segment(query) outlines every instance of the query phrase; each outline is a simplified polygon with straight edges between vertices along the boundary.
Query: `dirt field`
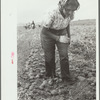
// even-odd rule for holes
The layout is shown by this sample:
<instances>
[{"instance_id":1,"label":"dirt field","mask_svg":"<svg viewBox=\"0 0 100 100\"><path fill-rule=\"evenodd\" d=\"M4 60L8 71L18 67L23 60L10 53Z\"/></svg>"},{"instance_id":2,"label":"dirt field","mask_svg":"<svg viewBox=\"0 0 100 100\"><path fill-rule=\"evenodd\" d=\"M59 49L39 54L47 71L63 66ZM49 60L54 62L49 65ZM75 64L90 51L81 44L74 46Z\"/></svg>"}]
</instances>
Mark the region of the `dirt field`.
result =
<instances>
[{"instance_id":1,"label":"dirt field","mask_svg":"<svg viewBox=\"0 0 100 100\"><path fill-rule=\"evenodd\" d=\"M53 79L53 83L50 82L51 79L44 80L43 78L44 68L44 54L41 45L40 41L40 37L41 27L37 26L36 27L35 29L27 29L27 30L22 26L18 26L17 39L18 63L18 100L96 100L96 21L94 20L78 20L80 21L72 22L71 25L71 42L69 50L69 51L70 71L72 75L73 76L77 77L77 81L75 84L71 85L69 84L63 85L60 78L60 74L59 58L58 51L56 51L56 72L59 77L59 78L55 78ZM41 84L42 85L45 84L42 88Z\"/></svg>"}]
</instances>

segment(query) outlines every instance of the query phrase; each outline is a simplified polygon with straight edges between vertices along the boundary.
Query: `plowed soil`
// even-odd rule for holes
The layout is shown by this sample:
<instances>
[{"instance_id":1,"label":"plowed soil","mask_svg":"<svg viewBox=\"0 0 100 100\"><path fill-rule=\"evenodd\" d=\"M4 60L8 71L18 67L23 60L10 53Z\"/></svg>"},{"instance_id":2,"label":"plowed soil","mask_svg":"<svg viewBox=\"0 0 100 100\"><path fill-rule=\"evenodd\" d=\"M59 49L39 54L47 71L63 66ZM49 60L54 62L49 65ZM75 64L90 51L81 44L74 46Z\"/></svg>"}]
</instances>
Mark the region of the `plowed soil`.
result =
<instances>
[{"instance_id":1,"label":"plowed soil","mask_svg":"<svg viewBox=\"0 0 100 100\"><path fill-rule=\"evenodd\" d=\"M18 90L17 89L18 100L96 100L96 21L94 20L80 20L71 23L71 43L69 49L69 58L70 68L70 72L73 77L76 77L77 80L73 85L67 84L62 83L60 76L60 70L59 57L57 49L56 50L56 73L59 77L51 79L45 79L44 80L43 75L45 71L44 58L44 54L41 46L40 35L41 30L41 26L36 25L36 29L26 29L22 26L18 26L17 35L17 44L18 64L18 72L17 76L18 76L17 84Z\"/></svg>"}]
</instances>

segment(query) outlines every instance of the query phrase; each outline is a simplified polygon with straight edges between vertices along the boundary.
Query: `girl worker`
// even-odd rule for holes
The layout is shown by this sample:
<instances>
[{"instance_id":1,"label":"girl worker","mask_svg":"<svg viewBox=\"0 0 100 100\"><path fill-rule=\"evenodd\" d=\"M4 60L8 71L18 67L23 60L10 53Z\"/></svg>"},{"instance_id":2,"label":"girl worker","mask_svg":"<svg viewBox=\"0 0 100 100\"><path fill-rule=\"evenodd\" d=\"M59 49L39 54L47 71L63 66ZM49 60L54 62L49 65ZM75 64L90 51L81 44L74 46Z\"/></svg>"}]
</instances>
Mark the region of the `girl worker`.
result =
<instances>
[{"instance_id":1,"label":"girl worker","mask_svg":"<svg viewBox=\"0 0 100 100\"><path fill-rule=\"evenodd\" d=\"M73 81L71 77L70 76L69 68L68 51L68 47L70 43L70 22L73 18L73 16L74 12L78 9L79 5L79 2L76 0L60 0L58 6L58 8L53 10L53 11L48 13L47 18L45 18L45 22L43 23L43 27L41 33L41 43L44 51L45 59L46 77L54 77L56 76L55 67L56 69L55 64L55 45L57 46L59 53L60 59L61 75L62 80L65 81L69 82L70 81L72 82Z\"/></svg>"}]
</instances>

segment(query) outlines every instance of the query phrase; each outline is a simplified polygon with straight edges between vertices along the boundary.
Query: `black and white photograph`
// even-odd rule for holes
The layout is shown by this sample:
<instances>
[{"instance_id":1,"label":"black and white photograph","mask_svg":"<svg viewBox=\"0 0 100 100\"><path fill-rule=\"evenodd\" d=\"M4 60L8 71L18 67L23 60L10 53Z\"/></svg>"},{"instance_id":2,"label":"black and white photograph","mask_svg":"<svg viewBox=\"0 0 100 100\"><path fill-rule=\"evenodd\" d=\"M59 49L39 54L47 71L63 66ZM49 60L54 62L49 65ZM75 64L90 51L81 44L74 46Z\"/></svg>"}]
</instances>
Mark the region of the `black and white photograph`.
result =
<instances>
[{"instance_id":1,"label":"black and white photograph","mask_svg":"<svg viewBox=\"0 0 100 100\"><path fill-rule=\"evenodd\" d=\"M2 8L4 12L7 10L7 12L2 14L4 22L1 19L2 26L6 27L1 29L6 31L3 33L2 43L10 45L11 46L3 46L2 53L3 62L2 67L2 100L99 100L98 91L99 87L98 82L99 78L98 53L98 0L16 0L16 3L12 0L8 1L2 0ZM6 8L3 5L6 1ZM9 60L5 58L7 56ZM6 67L4 66L6 61ZM6 40L5 42L4 37ZM6 18L9 17L9 19Z\"/></svg>"},{"instance_id":2,"label":"black and white photograph","mask_svg":"<svg viewBox=\"0 0 100 100\"><path fill-rule=\"evenodd\" d=\"M17 83L17 92L18 100L96 100L96 37L97 31L96 32L97 9L97 0L41 0L43 1L37 0L19 0L18 2L17 25L18 23L17 30L17 49L18 59L17 66L18 70L17 74L18 78Z\"/></svg>"}]
</instances>

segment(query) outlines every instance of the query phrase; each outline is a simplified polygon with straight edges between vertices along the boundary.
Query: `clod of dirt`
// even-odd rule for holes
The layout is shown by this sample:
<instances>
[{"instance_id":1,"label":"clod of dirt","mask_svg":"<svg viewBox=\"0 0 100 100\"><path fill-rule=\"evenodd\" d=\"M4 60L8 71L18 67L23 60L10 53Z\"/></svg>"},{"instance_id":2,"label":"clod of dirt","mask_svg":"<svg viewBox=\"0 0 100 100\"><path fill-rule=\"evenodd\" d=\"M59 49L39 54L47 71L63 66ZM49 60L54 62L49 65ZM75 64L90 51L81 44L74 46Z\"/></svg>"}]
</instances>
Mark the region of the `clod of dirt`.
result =
<instances>
[{"instance_id":1,"label":"clod of dirt","mask_svg":"<svg viewBox=\"0 0 100 100\"><path fill-rule=\"evenodd\" d=\"M89 77L88 76L88 71L85 71L84 74L85 78Z\"/></svg>"},{"instance_id":2,"label":"clod of dirt","mask_svg":"<svg viewBox=\"0 0 100 100\"><path fill-rule=\"evenodd\" d=\"M91 71L90 73L89 71L88 76L88 77L92 77L93 76Z\"/></svg>"},{"instance_id":3,"label":"clod of dirt","mask_svg":"<svg viewBox=\"0 0 100 100\"><path fill-rule=\"evenodd\" d=\"M45 70L41 70L40 73L43 74L45 73Z\"/></svg>"},{"instance_id":4,"label":"clod of dirt","mask_svg":"<svg viewBox=\"0 0 100 100\"><path fill-rule=\"evenodd\" d=\"M28 89L30 85L30 83L26 83L25 86L26 89Z\"/></svg>"},{"instance_id":5,"label":"clod of dirt","mask_svg":"<svg viewBox=\"0 0 100 100\"><path fill-rule=\"evenodd\" d=\"M76 72L79 73L80 71L80 69L77 69Z\"/></svg>"},{"instance_id":6,"label":"clod of dirt","mask_svg":"<svg viewBox=\"0 0 100 100\"><path fill-rule=\"evenodd\" d=\"M21 86L21 82L18 82L17 85L19 88Z\"/></svg>"},{"instance_id":7,"label":"clod of dirt","mask_svg":"<svg viewBox=\"0 0 100 100\"><path fill-rule=\"evenodd\" d=\"M30 73L29 76L30 79L34 79L34 75Z\"/></svg>"},{"instance_id":8,"label":"clod of dirt","mask_svg":"<svg viewBox=\"0 0 100 100\"><path fill-rule=\"evenodd\" d=\"M95 86L97 84L94 82L90 84L92 85L90 86Z\"/></svg>"},{"instance_id":9,"label":"clod of dirt","mask_svg":"<svg viewBox=\"0 0 100 100\"><path fill-rule=\"evenodd\" d=\"M53 85L53 80L51 78L48 82L49 85Z\"/></svg>"},{"instance_id":10,"label":"clod of dirt","mask_svg":"<svg viewBox=\"0 0 100 100\"><path fill-rule=\"evenodd\" d=\"M29 62L30 61L26 61L26 64L28 68Z\"/></svg>"},{"instance_id":11,"label":"clod of dirt","mask_svg":"<svg viewBox=\"0 0 100 100\"><path fill-rule=\"evenodd\" d=\"M27 64L24 70L27 71L29 70L29 66Z\"/></svg>"},{"instance_id":12,"label":"clod of dirt","mask_svg":"<svg viewBox=\"0 0 100 100\"><path fill-rule=\"evenodd\" d=\"M96 78L95 77L91 77L87 79L87 80L91 86L95 86L96 84Z\"/></svg>"},{"instance_id":13,"label":"clod of dirt","mask_svg":"<svg viewBox=\"0 0 100 100\"><path fill-rule=\"evenodd\" d=\"M30 96L34 95L33 94L33 91L31 91L27 94Z\"/></svg>"},{"instance_id":14,"label":"clod of dirt","mask_svg":"<svg viewBox=\"0 0 100 100\"><path fill-rule=\"evenodd\" d=\"M47 100L45 98L41 98L40 100Z\"/></svg>"},{"instance_id":15,"label":"clod of dirt","mask_svg":"<svg viewBox=\"0 0 100 100\"><path fill-rule=\"evenodd\" d=\"M52 90L51 93L53 95L57 95L58 93L58 91L56 90Z\"/></svg>"},{"instance_id":16,"label":"clod of dirt","mask_svg":"<svg viewBox=\"0 0 100 100\"><path fill-rule=\"evenodd\" d=\"M44 89L45 85L46 87L47 81L45 79L43 82L39 87L40 89Z\"/></svg>"},{"instance_id":17,"label":"clod of dirt","mask_svg":"<svg viewBox=\"0 0 100 100\"><path fill-rule=\"evenodd\" d=\"M61 81L62 83L62 79L58 79L59 84Z\"/></svg>"},{"instance_id":18,"label":"clod of dirt","mask_svg":"<svg viewBox=\"0 0 100 100\"><path fill-rule=\"evenodd\" d=\"M44 53L39 54L42 56L44 56Z\"/></svg>"},{"instance_id":19,"label":"clod of dirt","mask_svg":"<svg viewBox=\"0 0 100 100\"><path fill-rule=\"evenodd\" d=\"M78 78L80 81L84 81L86 79L84 77L80 76L78 76Z\"/></svg>"},{"instance_id":20,"label":"clod of dirt","mask_svg":"<svg viewBox=\"0 0 100 100\"><path fill-rule=\"evenodd\" d=\"M35 78L39 78L40 77L39 74L35 76Z\"/></svg>"},{"instance_id":21,"label":"clod of dirt","mask_svg":"<svg viewBox=\"0 0 100 100\"><path fill-rule=\"evenodd\" d=\"M39 89L43 90L44 88L45 87L41 85L40 84Z\"/></svg>"},{"instance_id":22,"label":"clod of dirt","mask_svg":"<svg viewBox=\"0 0 100 100\"><path fill-rule=\"evenodd\" d=\"M37 83L35 81L34 84L33 82L29 88L29 90L32 90L35 86Z\"/></svg>"},{"instance_id":23,"label":"clod of dirt","mask_svg":"<svg viewBox=\"0 0 100 100\"><path fill-rule=\"evenodd\" d=\"M32 98L30 97L28 97L28 100L32 100Z\"/></svg>"},{"instance_id":24,"label":"clod of dirt","mask_svg":"<svg viewBox=\"0 0 100 100\"><path fill-rule=\"evenodd\" d=\"M54 78L53 81L57 83L58 83L59 79L58 78Z\"/></svg>"},{"instance_id":25,"label":"clod of dirt","mask_svg":"<svg viewBox=\"0 0 100 100\"><path fill-rule=\"evenodd\" d=\"M38 52L38 49L36 49L35 48L34 53Z\"/></svg>"},{"instance_id":26,"label":"clod of dirt","mask_svg":"<svg viewBox=\"0 0 100 100\"><path fill-rule=\"evenodd\" d=\"M92 69L92 72L96 72L96 69Z\"/></svg>"}]
</instances>

